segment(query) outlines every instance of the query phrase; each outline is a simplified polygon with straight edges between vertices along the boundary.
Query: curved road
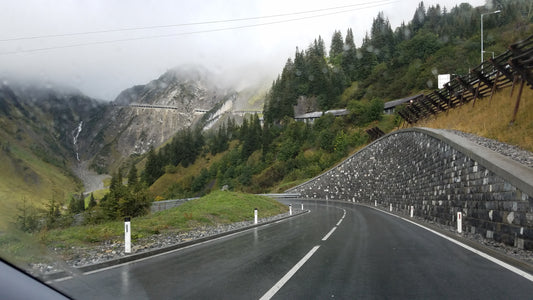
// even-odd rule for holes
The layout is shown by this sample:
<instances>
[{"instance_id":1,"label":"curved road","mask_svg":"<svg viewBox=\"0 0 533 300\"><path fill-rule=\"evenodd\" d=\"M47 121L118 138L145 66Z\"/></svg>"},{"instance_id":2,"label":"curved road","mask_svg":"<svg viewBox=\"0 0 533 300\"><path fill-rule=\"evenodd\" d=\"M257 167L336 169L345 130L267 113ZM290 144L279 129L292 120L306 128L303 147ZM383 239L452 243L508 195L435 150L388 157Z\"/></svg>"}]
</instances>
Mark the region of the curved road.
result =
<instances>
[{"instance_id":1,"label":"curved road","mask_svg":"<svg viewBox=\"0 0 533 300\"><path fill-rule=\"evenodd\" d=\"M369 298L420 299L437 298L488 299L492 298L525 299L533 296L533 282L424 229L405 221L368 207L344 203L317 201L304 201L305 208L312 212L286 220L142 260L56 282L54 286L79 299L258 299L316 299L337 298L344 299ZM296 206L301 202L291 202Z\"/></svg>"}]
</instances>

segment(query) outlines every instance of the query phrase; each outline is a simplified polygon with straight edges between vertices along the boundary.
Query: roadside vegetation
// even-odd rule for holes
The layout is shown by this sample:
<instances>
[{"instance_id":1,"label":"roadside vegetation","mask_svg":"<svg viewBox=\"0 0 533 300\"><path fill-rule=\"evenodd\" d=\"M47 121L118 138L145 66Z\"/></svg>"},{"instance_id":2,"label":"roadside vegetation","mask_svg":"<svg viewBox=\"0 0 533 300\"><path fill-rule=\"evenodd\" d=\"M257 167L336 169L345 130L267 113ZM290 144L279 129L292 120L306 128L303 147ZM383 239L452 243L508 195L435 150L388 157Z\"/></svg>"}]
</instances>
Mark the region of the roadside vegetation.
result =
<instances>
[{"instance_id":1,"label":"roadside vegetation","mask_svg":"<svg viewBox=\"0 0 533 300\"><path fill-rule=\"evenodd\" d=\"M254 208L258 208L260 219L288 212L288 207L268 197L225 191L218 191L201 198L192 200L172 209L149 214L131 219L132 233L132 241L152 235L169 232L178 233L205 226L215 226L219 224L227 224L236 222L253 220ZM67 251L72 247L87 247L104 242L122 243L124 236L124 220L113 220L89 226L72 226L63 228L43 229L34 234L14 230L0 236L0 256L13 258L21 263L38 262L45 258L40 256L48 256L47 249L54 249L58 251ZM31 248L26 245L33 245Z\"/></svg>"}]
</instances>

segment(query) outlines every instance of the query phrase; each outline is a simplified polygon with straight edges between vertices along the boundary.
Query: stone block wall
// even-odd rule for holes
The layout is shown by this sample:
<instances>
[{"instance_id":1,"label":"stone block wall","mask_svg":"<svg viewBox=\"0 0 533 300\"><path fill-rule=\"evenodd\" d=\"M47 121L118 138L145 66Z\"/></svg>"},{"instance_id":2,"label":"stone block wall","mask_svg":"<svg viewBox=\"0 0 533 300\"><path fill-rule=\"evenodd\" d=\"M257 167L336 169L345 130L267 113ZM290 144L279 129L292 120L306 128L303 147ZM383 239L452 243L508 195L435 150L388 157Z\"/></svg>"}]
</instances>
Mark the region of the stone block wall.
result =
<instances>
[{"instance_id":1,"label":"stone block wall","mask_svg":"<svg viewBox=\"0 0 533 300\"><path fill-rule=\"evenodd\" d=\"M414 205L416 216L455 227L457 212L463 212L463 230L525 249L533 249L533 184L529 180L533 171L489 150L482 149L457 136L442 136L438 130L415 129L395 132L371 144L331 170L286 192L300 193L303 198L311 198L365 202L373 205L375 201L380 205L387 208L392 204L394 210L408 214L409 206ZM522 173L515 171L518 170L529 176L524 181ZM506 164L501 168L500 159Z\"/></svg>"}]
</instances>

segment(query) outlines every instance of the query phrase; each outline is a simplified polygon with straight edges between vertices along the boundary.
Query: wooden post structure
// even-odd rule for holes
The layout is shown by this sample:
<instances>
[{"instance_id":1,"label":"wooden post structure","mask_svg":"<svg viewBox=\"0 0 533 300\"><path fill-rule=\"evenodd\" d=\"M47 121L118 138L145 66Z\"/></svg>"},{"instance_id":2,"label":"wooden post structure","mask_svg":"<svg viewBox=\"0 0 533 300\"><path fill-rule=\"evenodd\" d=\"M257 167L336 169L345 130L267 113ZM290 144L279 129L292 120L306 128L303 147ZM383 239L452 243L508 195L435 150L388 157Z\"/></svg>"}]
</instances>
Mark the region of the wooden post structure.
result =
<instances>
[{"instance_id":1,"label":"wooden post structure","mask_svg":"<svg viewBox=\"0 0 533 300\"><path fill-rule=\"evenodd\" d=\"M514 109L512 118L510 124L511 125L513 125L516 120L516 116L519 108L520 100L525 81L523 78L521 78L519 91L518 92L517 98Z\"/></svg>"},{"instance_id":2,"label":"wooden post structure","mask_svg":"<svg viewBox=\"0 0 533 300\"><path fill-rule=\"evenodd\" d=\"M473 103L472 107L476 106L475 105L476 100L478 97L479 91L481 84L481 80L479 80L475 93L473 101Z\"/></svg>"},{"instance_id":3,"label":"wooden post structure","mask_svg":"<svg viewBox=\"0 0 533 300\"><path fill-rule=\"evenodd\" d=\"M491 91L491 95L489 101L489 105L491 104L494 93L495 93L501 72L497 72L497 74Z\"/></svg>"}]
</instances>

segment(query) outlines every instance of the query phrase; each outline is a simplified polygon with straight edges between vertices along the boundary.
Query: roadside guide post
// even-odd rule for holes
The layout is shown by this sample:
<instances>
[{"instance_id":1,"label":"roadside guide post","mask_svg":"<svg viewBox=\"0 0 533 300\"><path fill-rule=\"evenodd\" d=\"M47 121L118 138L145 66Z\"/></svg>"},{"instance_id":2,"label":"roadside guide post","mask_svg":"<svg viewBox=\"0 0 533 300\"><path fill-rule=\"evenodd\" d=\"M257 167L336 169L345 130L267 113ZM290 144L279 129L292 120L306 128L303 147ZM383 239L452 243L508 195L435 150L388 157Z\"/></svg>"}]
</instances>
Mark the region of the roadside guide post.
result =
<instances>
[{"instance_id":1,"label":"roadside guide post","mask_svg":"<svg viewBox=\"0 0 533 300\"><path fill-rule=\"evenodd\" d=\"M462 233L462 212L458 212L457 215L457 229L458 233Z\"/></svg>"},{"instance_id":2,"label":"roadside guide post","mask_svg":"<svg viewBox=\"0 0 533 300\"><path fill-rule=\"evenodd\" d=\"M289 204L289 215L292 215L292 204Z\"/></svg>"},{"instance_id":3,"label":"roadside guide post","mask_svg":"<svg viewBox=\"0 0 533 300\"><path fill-rule=\"evenodd\" d=\"M258 210L256 207L254 210L254 224L257 224L258 222Z\"/></svg>"},{"instance_id":4,"label":"roadside guide post","mask_svg":"<svg viewBox=\"0 0 533 300\"><path fill-rule=\"evenodd\" d=\"M131 253L131 232L130 217L126 217L125 220L125 253Z\"/></svg>"}]
</instances>

